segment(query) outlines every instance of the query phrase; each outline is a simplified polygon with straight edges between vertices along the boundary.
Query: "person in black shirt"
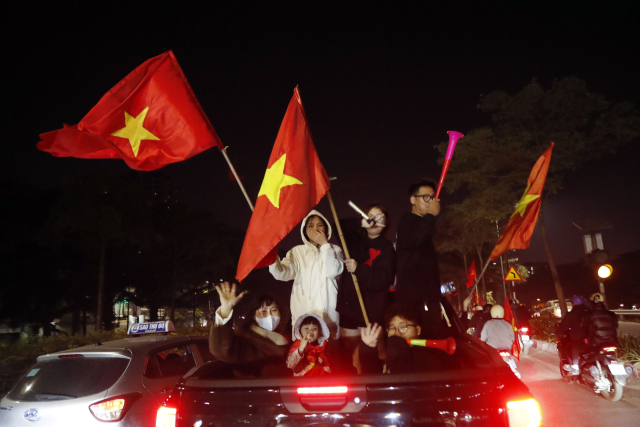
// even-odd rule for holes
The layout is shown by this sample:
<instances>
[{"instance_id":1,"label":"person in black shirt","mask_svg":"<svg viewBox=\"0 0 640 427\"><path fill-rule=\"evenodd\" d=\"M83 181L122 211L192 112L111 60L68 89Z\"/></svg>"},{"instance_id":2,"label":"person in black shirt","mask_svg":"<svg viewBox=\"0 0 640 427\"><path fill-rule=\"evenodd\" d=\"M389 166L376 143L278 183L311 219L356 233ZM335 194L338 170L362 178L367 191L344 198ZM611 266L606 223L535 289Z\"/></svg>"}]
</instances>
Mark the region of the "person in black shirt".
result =
<instances>
[{"instance_id":1,"label":"person in black shirt","mask_svg":"<svg viewBox=\"0 0 640 427\"><path fill-rule=\"evenodd\" d=\"M397 302L413 304L418 304L426 309L425 324L425 334L429 335L433 332L437 337L437 330L441 320L439 302L441 294L440 287L441 286L437 256L433 241L436 231L436 218L440 212L440 200L435 198L435 183L428 180L420 180L410 185L409 192L411 206L411 212L404 214L399 220L397 235L397 281L395 293Z\"/></svg>"}]
</instances>

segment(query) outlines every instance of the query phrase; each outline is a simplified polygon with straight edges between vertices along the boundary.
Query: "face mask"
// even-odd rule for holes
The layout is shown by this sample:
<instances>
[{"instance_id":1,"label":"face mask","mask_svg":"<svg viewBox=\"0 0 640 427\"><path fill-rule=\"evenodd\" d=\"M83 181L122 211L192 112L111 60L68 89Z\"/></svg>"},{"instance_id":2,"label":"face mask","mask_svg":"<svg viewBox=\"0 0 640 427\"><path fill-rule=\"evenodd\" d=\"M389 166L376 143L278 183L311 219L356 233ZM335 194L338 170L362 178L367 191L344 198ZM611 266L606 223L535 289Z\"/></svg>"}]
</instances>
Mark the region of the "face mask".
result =
<instances>
[{"instance_id":1,"label":"face mask","mask_svg":"<svg viewBox=\"0 0 640 427\"><path fill-rule=\"evenodd\" d=\"M274 331L275 329L278 325L281 317L273 316L270 315L264 318L258 318L256 317L255 319L258 325L262 328L269 331Z\"/></svg>"}]
</instances>

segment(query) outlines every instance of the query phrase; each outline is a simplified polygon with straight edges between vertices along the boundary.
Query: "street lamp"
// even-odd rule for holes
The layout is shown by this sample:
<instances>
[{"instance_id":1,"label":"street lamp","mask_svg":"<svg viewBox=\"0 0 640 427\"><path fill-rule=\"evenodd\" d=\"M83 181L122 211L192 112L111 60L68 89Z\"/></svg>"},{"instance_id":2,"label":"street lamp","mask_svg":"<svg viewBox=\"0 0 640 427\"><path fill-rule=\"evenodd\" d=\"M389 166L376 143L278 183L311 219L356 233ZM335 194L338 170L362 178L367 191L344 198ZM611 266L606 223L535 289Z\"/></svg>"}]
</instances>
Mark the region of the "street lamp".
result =
<instances>
[{"instance_id":1,"label":"street lamp","mask_svg":"<svg viewBox=\"0 0 640 427\"><path fill-rule=\"evenodd\" d=\"M607 264L604 264L599 267L597 272L598 276L599 277L603 279L608 278L612 273L612 269L611 265Z\"/></svg>"}]
</instances>

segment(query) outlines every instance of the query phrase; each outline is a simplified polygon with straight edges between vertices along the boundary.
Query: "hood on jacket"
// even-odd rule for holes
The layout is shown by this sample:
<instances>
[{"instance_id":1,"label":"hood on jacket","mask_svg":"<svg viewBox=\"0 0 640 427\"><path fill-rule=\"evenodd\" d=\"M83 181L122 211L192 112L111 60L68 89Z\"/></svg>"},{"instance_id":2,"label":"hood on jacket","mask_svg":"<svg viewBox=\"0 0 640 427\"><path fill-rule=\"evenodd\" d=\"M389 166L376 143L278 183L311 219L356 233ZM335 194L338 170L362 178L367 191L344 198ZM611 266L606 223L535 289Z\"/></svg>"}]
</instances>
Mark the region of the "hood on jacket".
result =
<instances>
[{"instance_id":1,"label":"hood on jacket","mask_svg":"<svg viewBox=\"0 0 640 427\"><path fill-rule=\"evenodd\" d=\"M322 345L330 336L330 332L328 327L323 319L319 316L315 314L307 314L299 317L296 321L294 329L294 335L297 340L301 340L302 338L300 333L301 325L304 320L309 317L313 317L317 319L321 325L322 331L322 336L318 340L319 345Z\"/></svg>"},{"instance_id":2,"label":"hood on jacket","mask_svg":"<svg viewBox=\"0 0 640 427\"><path fill-rule=\"evenodd\" d=\"M311 210L304 219L301 224L301 228L300 230L302 239L305 245L310 245L314 247L316 246L307 239L304 233L307 221L313 216L318 216L323 220L326 225L327 237L328 241L331 237L332 233L332 229L330 224L328 220L319 212L315 210Z\"/></svg>"}]
</instances>

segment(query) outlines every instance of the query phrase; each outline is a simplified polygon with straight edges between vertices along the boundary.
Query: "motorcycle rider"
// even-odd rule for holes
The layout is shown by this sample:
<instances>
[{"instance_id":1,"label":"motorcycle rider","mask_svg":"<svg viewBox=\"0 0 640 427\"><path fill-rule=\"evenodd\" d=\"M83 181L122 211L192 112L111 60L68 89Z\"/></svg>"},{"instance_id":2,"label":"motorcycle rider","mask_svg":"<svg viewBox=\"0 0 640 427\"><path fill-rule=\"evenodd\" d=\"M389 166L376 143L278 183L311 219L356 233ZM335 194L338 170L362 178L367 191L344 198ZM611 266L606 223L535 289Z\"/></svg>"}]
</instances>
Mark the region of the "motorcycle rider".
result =
<instances>
[{"instance_id":1,"label":"motorcycle rider","mask_svg":"<svg viewBox=\"0 0 640 427\"><path fill-rule=\"evenodd\" d=\"M507 351L511 354L511 349L515 339L515 335L513 327L510 323L504 320L504 308L500 305L497 304L492 306L490 313L492 319L485 323L481 333L481 340L499 351ZM520 379L520 375L517 370L515 362L510 354L508 362L507 362L516 376Z\"/></svg>"},{"instance_id":2,"label":"motorcycle rider","mask_svg":"<svg viewBox=\"0 0 640 427\"><path fill-rule=\"evenodd\" d=\"M486 322L491 319L491 310L493 306L492 304L485 304L482 309L482 311L476 312L470 320L469 327L474 329L473 335L480 340L481 337L481 333Z\"/></svg>"},{"instance_id":3,"label":"motorcycle rider","mask_svg":"<svg viewBox=\"0 0 640 427\"><path fill-rule=\"evenodd\" d=\"M589 309L585 304L585 300L582 296L576 295L568 299L574 304L572 310L566 314L554 332L557 336L566 335L565 339L561 340L559 349L563 357L571 363L563 365L563 370L570 371L572 375L578 375L579 371L578 363L580 350L587 347L584 340L588 335L588 329L583 326L583 319L591 313Z\"/></svg>"},{"instance_id":4,"label":"motorcycle rider","mask_svg":"<svg viewBox=\"0 0 640 427\"><path fill-rule=\"evenodd\" d=\"M617 331L618 323L617 316L612 312L607 310L603 302L595 302L593 311L583 318L582 326L588 333L588 343L593 346L606 345L618 345Z\"/></svg>"}]
</instances>

